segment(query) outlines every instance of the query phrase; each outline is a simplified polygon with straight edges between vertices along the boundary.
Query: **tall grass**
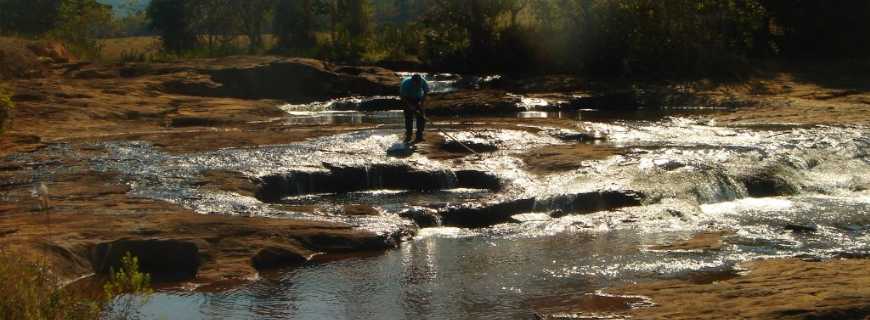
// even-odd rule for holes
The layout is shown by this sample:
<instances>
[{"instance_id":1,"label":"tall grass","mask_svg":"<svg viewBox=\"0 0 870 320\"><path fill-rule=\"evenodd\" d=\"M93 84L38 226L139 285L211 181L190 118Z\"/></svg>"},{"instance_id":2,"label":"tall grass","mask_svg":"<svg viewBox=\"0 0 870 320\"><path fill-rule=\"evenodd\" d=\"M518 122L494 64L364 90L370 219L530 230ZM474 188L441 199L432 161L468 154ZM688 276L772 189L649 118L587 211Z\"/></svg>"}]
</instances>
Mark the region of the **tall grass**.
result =
<instances>
[{"instance_id":1,"label":"tall grass","mask_svg":"<svg viewBox=\"0 0 870 320\"><path fill-rule=\"evenodd\" d=\"M0 251L0 319L30 320L93 319L127 319L132 318L136 309L151 292L149 275L139 272L137 259L128 254L123 259L121 269L111 275L104 287L104 293L96 297L63 286L61 281L44 265L27 260L24 255Z\"/></svg>"}]
</instances>

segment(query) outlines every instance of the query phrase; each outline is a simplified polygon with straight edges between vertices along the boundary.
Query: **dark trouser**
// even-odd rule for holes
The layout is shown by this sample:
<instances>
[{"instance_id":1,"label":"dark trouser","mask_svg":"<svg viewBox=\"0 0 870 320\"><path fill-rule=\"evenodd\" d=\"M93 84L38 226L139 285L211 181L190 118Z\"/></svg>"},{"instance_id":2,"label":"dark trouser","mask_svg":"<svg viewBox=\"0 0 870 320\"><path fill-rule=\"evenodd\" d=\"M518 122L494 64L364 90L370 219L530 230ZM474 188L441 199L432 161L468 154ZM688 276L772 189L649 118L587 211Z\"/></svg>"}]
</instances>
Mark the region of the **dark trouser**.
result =
<instances>
[{"instance_id":1,"label":"dark trouser","mask_svg":"<svg viewBox=\"0 0 870 320\"><path fill-rule=\"evenodd\" d=\"M419 140L423 138L423 133L425 129L426 120L423 114L422 108L420 108L420 101L415 99L405 99L406 107L404 111L405 125L406 133L406 137L409 138L412 136L415 117L417 124L417 132L416 136Z\"/></svg>"}]
</instances>

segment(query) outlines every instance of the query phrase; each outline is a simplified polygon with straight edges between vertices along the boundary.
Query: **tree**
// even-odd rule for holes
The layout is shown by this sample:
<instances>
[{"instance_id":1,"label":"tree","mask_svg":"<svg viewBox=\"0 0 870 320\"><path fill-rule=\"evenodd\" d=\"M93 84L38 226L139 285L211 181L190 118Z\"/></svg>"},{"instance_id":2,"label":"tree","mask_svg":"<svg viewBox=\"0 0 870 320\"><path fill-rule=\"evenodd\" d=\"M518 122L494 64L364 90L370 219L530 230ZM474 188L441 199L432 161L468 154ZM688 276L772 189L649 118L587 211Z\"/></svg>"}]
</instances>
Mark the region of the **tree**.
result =
<instances>
[{"instance_id":1,"label":"tree","mask_svg":"<svg viewBox=\"0 0 870 320\"><path fill-rule=\"evenodd\" d=\"M63 0L58 11L57 24L55 29L51 31L52 35L64 41L67 45L80 52L94 57L98 56L101 49L98 38L109 32L112 24L112 11L110 6L98 3L94 0Z\"/></svg>"},{"instance_id":2,"label":"tree","mask_svg":"<svg viewBox=\"0 0 870 320\"><path fill-rule=\"evenodd\" d=\"M243 1L232 1L239 18L241 30L248 38L248 49L250 53L254 53L263 47L263 40L262 36L263 30L263 22L268 19L274 5L274 0L247 0Z\"/></svg>"},{"instance_id":3,"label":"tree","mask_svg":"<svg viewBox=\"0 0 870 320\"><path fill-rule=\"evenodd\" d=\"M215 54L230 47L235 38L238 33L240 23L237 15L234 9L234 2L237 0L188 0L188 9L192 13L189 15L195 19L190 23L195 33L205 38L207 47L210 54Z\"/></svg>"},{"instance_id":4,"label":"tree","mask_svg":"<svg viewBox=\"0 0 870 320\"><path fill-rule=\"evenodd\" d=\"M329 17L333 56L335 58L347 60L358 60L366 48L366 42L371 30L371 3L367 0L320 0L317 3L317 11L326 13Z\"/></svg>"},{"instance_id":5,"label":"tree","mask_svg":"<svg viewBox=\"0 0 870 320\"><path fill-rule=\"evenodd\" d=\"M184 51L193 49L198 46L198 39L196 31L193 27L193 20L190 14L189 7L185 0L152 0L147 9L147 15L150 21L150 25L151 29L159 33L165 50L176 53L180 53Z\"/></svg>"},{"instance_id":6,"label":"tree","mask_svg":"<svg viewBox=\"0 0 870 320\"><path fill-rule=\"evenodd\" d=\"M277 47L284 50L291 49L306 49L316 46L316 39L314 31L314 0L279 0L275 8L273 29L277 38Z\"/></svg>"},{"instance_id":7,"label":"tree","mask_svg":"<svg viewBox=\"0 0 870 320\"><path fill-rule=\"evenodd\" d=\"M0 0L0 34L13 35L36 36L44 34L55 28L58 14L62 0Z\"/></svg>"},{"instance_id":8,"label":"tree","mask_svg":"<svg viewBox=\"0 0 870 320\"><path fill-rule=\"evenodd\" d=\"M784 53L789 56L804 57L862 57L870 53L870 44L864 40L870 32L870 2L866 1L782 0L762 0L763 5L772 20L782 31L777 40Z\"/></svg>"}]
</instances>

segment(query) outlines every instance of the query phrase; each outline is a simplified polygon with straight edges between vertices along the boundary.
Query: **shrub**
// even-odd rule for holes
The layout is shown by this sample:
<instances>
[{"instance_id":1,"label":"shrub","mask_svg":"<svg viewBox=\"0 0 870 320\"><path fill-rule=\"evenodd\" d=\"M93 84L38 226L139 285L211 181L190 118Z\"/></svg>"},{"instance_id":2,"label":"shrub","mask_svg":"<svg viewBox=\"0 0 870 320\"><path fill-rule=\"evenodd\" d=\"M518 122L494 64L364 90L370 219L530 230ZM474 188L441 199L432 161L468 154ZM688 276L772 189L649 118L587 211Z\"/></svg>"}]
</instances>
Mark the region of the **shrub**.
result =
<instances>
[{"instance_id":1,"label":"shrub","mask_svg":"<svg viewBox=\"0 0 870 320\"><path fill-rule=\"evenodd\" d=\"M12 119L13 115L14 105L13 101L11 99L11 92L0 85L0 134L4 133L7 128L11 126Z\"/></svg>"},{"instance_id":2,"label":"shrub","mask_svg":"<svg viewBox=\"0 0 870 320\"><path fill-rule=\"evenodd\" d=\"M99 317L100 309L98 302L82 299L64 290L58 285L60 281L48 270L43 266L26 261L18 255L2 254L0 258L0 283L4 283L0 288L0 314L7 319L95 319Z\"/></svg>"},{"instance_id":3,"label":"shrub","mask_svg":"<svg viewBox=\"0 0 870 320\"><path fill-rule=\"evenodd\" d=\"M22 255L9 252L0 252L0 294L0 318L5 319L39 320L82 319L129 319L140 303L144 303L151 292L149 287L150 277L138 271L138 260L128 253L122 260L122 269L112 274L104 286L105 296L94 298L78 290L66 289L52 272L43 265L27 261Z\"/></svg>"},{"instance_id":4,"label":"shrub","mask_svg":"<svg viewBox=\"0 0 870 320\"><path fill-rule=\"evenodd\" d=\"M105 309L105 315L111 319L130 319L137 308L146 302L148 297L153 292L150 288L150 275L140 272L139 267L138 258L128 252L122 259L121 269L116 272L112 269L109 281L104 286L104 291L108 304Z\"/></svg>"}]
</instances>

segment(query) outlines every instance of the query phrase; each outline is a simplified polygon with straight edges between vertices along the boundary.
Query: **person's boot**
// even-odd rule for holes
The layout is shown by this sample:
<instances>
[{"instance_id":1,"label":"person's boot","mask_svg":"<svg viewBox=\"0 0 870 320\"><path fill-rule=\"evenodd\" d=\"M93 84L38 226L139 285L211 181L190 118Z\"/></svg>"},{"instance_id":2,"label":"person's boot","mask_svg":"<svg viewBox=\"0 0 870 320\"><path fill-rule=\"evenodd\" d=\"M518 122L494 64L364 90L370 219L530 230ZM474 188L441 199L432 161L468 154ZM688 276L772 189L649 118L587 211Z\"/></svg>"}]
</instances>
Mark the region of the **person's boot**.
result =
<instances>
[{"instance_id":1,"label":"person's boot","mask_svg":"<svg viewBox=\"0 0 870 320\"><path fill-rule=\"evenodd\" d=\"M416 143L425 141L424 137L422 133L418 133L416 136L416 139L413 141Z\"/></svg>"},{"instance_id":2,"label":"person's boot","mask_svg":"<svg viewBox=\"0 0 870 320\"><path fill-rule=\"evenodd\" d=\"M411 142L412 141L412 137L411 134L406 134L405 138L404 138L403 142L406 143L406 144Z\"/></svg>"}]
</instances>

